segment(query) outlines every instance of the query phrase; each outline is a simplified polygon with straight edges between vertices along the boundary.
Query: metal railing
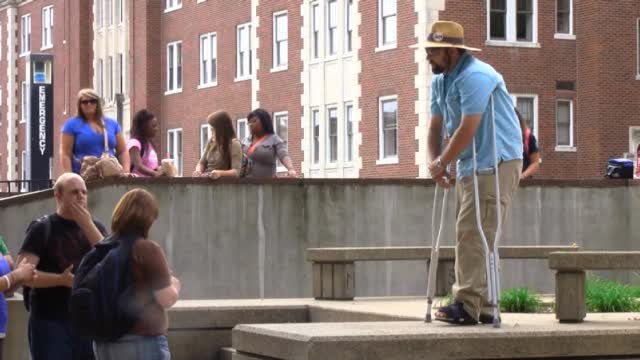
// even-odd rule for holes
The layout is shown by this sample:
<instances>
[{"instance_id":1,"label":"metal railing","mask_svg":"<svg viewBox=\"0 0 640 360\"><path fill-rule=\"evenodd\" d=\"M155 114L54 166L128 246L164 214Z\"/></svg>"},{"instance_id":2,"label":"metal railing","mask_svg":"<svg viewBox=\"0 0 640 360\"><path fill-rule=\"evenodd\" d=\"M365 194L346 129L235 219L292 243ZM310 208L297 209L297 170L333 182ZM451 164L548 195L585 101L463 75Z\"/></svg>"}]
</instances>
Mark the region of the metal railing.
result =
<instances>
[{"instance_id":1,"label":"metal railing","mask_svg":"<svg viewBox=\"0 0 640 360\"><path fill-rule=\"evenodd\" d=\"M42 180L0 180L0 197L4 197L27 193L35 191L50 189L53 185L53 179L44 179Z\"/></svg>"}]
</instances>

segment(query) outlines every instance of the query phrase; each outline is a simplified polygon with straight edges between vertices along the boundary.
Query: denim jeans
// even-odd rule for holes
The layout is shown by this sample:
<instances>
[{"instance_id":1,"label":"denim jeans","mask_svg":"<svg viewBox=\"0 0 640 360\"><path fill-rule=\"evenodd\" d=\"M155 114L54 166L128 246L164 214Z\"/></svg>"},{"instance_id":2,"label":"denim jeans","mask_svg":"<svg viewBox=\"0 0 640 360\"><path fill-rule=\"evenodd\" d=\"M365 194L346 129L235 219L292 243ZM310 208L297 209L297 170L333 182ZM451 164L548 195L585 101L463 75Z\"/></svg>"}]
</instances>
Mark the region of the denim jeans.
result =
<instances>
[{"instance_id":1,"label":"denim jeans","mask_svg":"<svg viewBox=\"0 0 640 360\"><path fill-rule=\"evenodd\" d=\"M137 360L169 360L171 359L167 338L164 336L144 336L128 334L114 342L94 342L93 344L96 360L122 360L126 359Z\"/></svg>"},{"instance_id":2,"label":"denim jeans","mask_svg":"<svg viewBox=\"0 0 640 360\"><path fill-rule=\"evenodd\" d=\"M29 344L32 360L93 360L94 358L92 350L91 341L76 337L71 334L69 322L65 320L52 320L36 318L30 315L28 327L28 336Z\"/></svg>"}]
</instances>

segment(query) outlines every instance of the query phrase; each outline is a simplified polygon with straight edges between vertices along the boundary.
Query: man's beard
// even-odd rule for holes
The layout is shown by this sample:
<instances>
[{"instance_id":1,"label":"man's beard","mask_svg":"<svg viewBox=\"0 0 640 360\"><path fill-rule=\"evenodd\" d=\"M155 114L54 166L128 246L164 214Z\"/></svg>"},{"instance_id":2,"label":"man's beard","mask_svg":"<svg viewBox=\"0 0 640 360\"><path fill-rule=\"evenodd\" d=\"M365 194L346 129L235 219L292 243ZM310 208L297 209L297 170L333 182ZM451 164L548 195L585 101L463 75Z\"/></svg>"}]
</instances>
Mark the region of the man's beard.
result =
<instances>
[{"instance_id":1,"label":"man's beard","mask_svg":"<svg viewBox=\"0 0 640 360\"><path fill-rule=\"evenodd\" d=\"M445 72L445 68L436 64L431 63L433 64L431 64L432 69L432 73L436 75L441 74Z\"/></svg>"}]
</instances>

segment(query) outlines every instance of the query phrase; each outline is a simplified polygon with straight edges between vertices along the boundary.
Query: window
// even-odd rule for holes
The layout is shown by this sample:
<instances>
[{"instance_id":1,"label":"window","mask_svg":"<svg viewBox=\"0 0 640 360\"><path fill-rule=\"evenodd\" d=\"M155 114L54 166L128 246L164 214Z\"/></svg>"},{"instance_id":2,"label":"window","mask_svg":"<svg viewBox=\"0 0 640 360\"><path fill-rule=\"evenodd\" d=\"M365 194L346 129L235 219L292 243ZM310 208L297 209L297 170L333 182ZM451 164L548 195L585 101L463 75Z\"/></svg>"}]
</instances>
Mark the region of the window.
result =
<instances>
[{"instance_id":1,"label":"window","mask_svg":"<svg viewBox=\"0 0 640 360\"><path fill-rule=\"evenodd\" d=\"M182 0L166 0L166 3L165 12L181 8L182 6Z\"/></svg>"},{"instance_id":2,"label":"window","mask_svg":"<svg viewBox=\"0 0 640 360\"><path fill-rule=\"evenodd\" d=\"M327 108L327 123L328 127L327 136L327 158L329 163L334 163L337 161L338 155L337 147L338 143L338 127L337 108Z\"/></svg>"},{"instance_id":3,"label":"window","mask_svg":"<svg viewBox=\"0 0 640 360\"><path fill-rule=\"evenodd\" d=\"M26 122L29 120L30 106L30 96L29 85L28 83L23 81L21 85L21 101L22 113L21 122Z\"/></svg>"},{"instance_id":4,"label":"window","mask_svg":"<svg viewBox=\"0 0 640 360\"><path fill-rule=\"evenodd\" d=\"M236 136L240 142L243 142L249 135L249 130L247 127L247 119L238 119L236 122Z\"/></svg>"},{"instance_id":5,"label":"window","mask_svg":"<svg viewBox=\"0 0 640 360\"><path fill-rule=\"evenodd\" d=\"M23 150L21 153L21 182L20 191L23 192L27 192L29 188L27 180L29 180L28 177L28 172L27 167L28 169L27 158L27 152Z\"/></svg>"},{"instance_id":6,"label":"window","mask_svg":"<svg viewBox=\"0 0 640 360\"><path fill-rule=\"evenodd\" d=\"M320 56L319 38L320 26L320 11L318 3L314 3L312 6L312 59L318 59Z\"/></svg>"},{"instance_id":7,"label":"window","mask_svg":"<svg viewBox=\"0 0 640 360\"><path fill-rule=\"evenodd\" d=\"M573 0L556 0L556 35L573 35Z\"/></svg>"},{"instance_id":8,"label":"window","mask_svg":"<svg viewBox=\"0 0 640 360\"><path fill-rule=\"evenodd\" d=\"M124 11L123 0L115 0L115 8L116 6L115 12L117 23L118 24L122 24L124 21Z\"/></svg>"},{"instance_id":9,"label":"window","mask_svg":"<svg viewBox=\"0 0 640 360\"><path fill-rule=\"evenodd\" d=\"M574 146L573 137L573 125L572 100L558 100L556 106L556 143L557 147L571 148Z\"/></svg>"},{"instance_id":10,"label":"window","mask_svg":"<svg viewBox=\"0 0 640 360\"><path fill-rule=\"evenodd\" d=\"M113 59L112 55L107 57L106 72L107 80L106 85L107 87L105 96L107 100L111 100L114 98L113 93Z\"/></svg>"},{"instance_id":11,"label":"window","mask_svg":"<svg viewBox=\"0 0 640 360\"><path fill-rule=\"evenodd\" d=\"M275 129L276 133L283 141L288 146L288 112L280 112L274 114L275 125Z\"/></svg>"},{"instance_id":12,"label":"window","mask_svg":"<svg viewBox=\"0 0 640 360\"><path fill-rule=\"evenodd\" d=\"M354 9L353 0L347 0L346 4L345 19L345 53L349 53L353 51L353 29L354 13Z\"/></svg>"},{"instance_id":13,"label":"window","mask_svg":"<svg viewBox=\"0 0 640 360\"><path fill-rule=\"evenodd\" d=\"M236 135L239 141L242 142L248 137L248 134L247 119L238 119L236 125L236 130L237 134Z\"/></svg>"},{"instance_id":14,"label":"window","mask_svg":"<svg viewBox=\"0 0 640 360\"><path fill-rule=\"evenodd\" d=\"M31 47L31 18L30 13L21 17L21 54L29 54Z\"/></svg>"},{"instance_id":15,"label":"window","mask_svg":"<svg viewBox=\"0 0 640 360\"><path fill-rule=\"evenodd\" d=\"M538 113L537 115L538 100L537 95L513 95L514 104L520 113L524 118L529 128L536 137L538 136Z\"/></svg>"},{"instance_id":16,"label":"window","mask_svg":"<svg viewBox=\"0 0 640 360\"><path fill-rule=\"evenodd\" d=\"M122 94L124 94L124 57L123 53L119 53L118 56L117 70L118 82L117 86L118 88L117 93Z\"/></svg>"},{"instance_id":17,"label":"window","mask_svg":"<svg viewBox=\"0 0 640 360\"><path fill-rule=\"evenodd\" d=\"M488 0L488 28L489 40L516 43L537 43L537 0Z\"/></svg>"},{"instance_id":18,"label":"window","mask_svg":"<svg viewBox=\"0 0 640 360\"><path fill-rule=\"evenodd\" d=\"M103 26L103 0L95 0L94 5L95 3L95 18L96 28L100 30Z\"/></svg>"},{"instance_id":19,"label":"window","mask_svg":"<svg viewBox=\"0 0 640 360\"><path fill-rule=\"evenodd\" d=\"M104 66L102 58L97 60L96 79L96 89L101 97L105 96L104 95L104 83L103 79L104 75Z\"/></svg>"},{"instance_id":20,"label":"window","mask_svg":"<svg viewBox=\"0 0 640 360\"><path fill-rule=\"evenodd\" d=\"M286 68L288 63L288 17L287 12L274 14L273 19L273 68Z\"/></svg>"},{"instance_id":21,"label":"window","mask_svg":"<svg viewBox=\"0 0 640 360\"><path fill-rule=\"evenodd\" d=\"M217 37L216 33L211 33L200 36L200 86L215 85L217 82Z\"/></svg>"},{"instance_id":22,"label":"window","mask_svg":"<svg viewBox=\"0 0 640 360\"><path fill-rule=\"evenodd\" d=\"M387 160L385 159L397 160L397 110L397 100L396 96L385 97L379 99L379 111L380 115L379 126L380 132L379 134L380 160Z\"/></svg>"},{"instance_id":23,"label":"window","mask_svg":"<svg viewBox=\"0 0 640 360\"><path fill-rule=\"evenodd\" d=\"M207 144L212 135L211 126L207 124L202 124L200 128L200 157L204 156L203 155Z\"/></svg>"},{"instance_id":24,"label":"window","mask_svg":"<svg viewBox=\"0 0 640 360\"><path fill-rule=\"evenodd\" d=\"M104 2L104 10L105 22L105 26L111 26L113 23L113 7L112 0L103 0Z\"/></svg>"},{"instance_id":25,"label":"window","mask_svg":"<svg viewBox=\"0 0 640 360\"><path fill-rule=\"evenodd\" d=\"M345 160L348 164L353 161L354 146L353 143L353 105L349 104L345 106L346 142L345 146L346 150L345 155Z\"/></svg>"},{"instance_id":26,"label":"window","mask_svg":"<svg viewBox=\"0 0 640 360\"><path fill-rule=\"evenodd\" d=\"M320 129L319 114L319 110L315 109L317 110L312 110L312 160L312 164L319 164L320 160Z\"/></svg>"},{"instance_id":27,"label":"window","mask_svg":"<svg viewBox=\"0 0 640 360\"><path fill-rule=\"evenodd\" d=\"M336 38L338 22L337 13L337 0L329 0L327 3L327 52L329 56L336 55L337 53L337 38Z\"/></svg>"},{"instance_id":28,"label":"window","mask_svg":"<svg viewBox=\"0 0 640 360\"><path fill-rule=\"evenodd\" d=\"M397 4L396 0L378 0L379 17L378 21L379 23L378 30L379 36L378 47L395 47L397 40Z\"/></svg>"},{"instance_id":29,"label":"window","mask_svg":"<svg viewBox=\"0 0 640 360\"><path fill-rule=\"evenodd\" d=\"M169 129L168 132L168 142L167 140L168 148L168 157L173 160L173 163L176 167L178 171L178 176L182 176L183 172L183 164L182 157L183 159L182 146L182 129Z\"/></svg>"},{"instance_id":30,"label":"window","mask_svg":"<svg viewBox=\"0 0 640 360\"><path fill-rule=\"evenodd\" d=\"M167 46L167 92L178 92L182 90L182 59L181 52L182 48L182 44L179 40L178 42L169 43Z\"/></svg>"},{"instance_id":31,"label":"window","mask_svg":"<svg viewBox=\"0 0 640 360\"><path fill-rule=\"evenodd\" d=\"M251 49L251 24L249 23L237 26L237 69L236 76L237 80L242 80L249 79L252 74L252 65L251 58L252 54Z\"/></svg>"},{"instance_id":32,"label":"window","mask_svg":"<svg viewBox=\"0 0 640 360\"><path fill-rule=\"evenodd\" d=\"M42 15L42 49L51 48L53 45L53 25L54 15L53 6L48 6L43 8Z\"/></svg>"}]
</instances>

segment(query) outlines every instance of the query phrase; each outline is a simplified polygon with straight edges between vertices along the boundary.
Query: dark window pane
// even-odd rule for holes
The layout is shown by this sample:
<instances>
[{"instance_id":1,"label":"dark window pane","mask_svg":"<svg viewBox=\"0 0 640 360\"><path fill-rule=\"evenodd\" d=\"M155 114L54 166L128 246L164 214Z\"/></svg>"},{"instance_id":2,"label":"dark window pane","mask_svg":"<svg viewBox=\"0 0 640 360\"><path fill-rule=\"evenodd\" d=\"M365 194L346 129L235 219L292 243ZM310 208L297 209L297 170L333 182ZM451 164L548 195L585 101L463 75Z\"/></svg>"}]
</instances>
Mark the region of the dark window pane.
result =
<instances>
[{"instance_id":1,"label":"dark window pane","mask_svg":"<svg viewBox=\"0 0 640 360\"><path fill-rule=\"evenodd\" d=\"M492 12L490 18L491 23L490 24L490 39L506 39L506 18L505 13L501 12Z\"/></svg>"}]
</instances>

